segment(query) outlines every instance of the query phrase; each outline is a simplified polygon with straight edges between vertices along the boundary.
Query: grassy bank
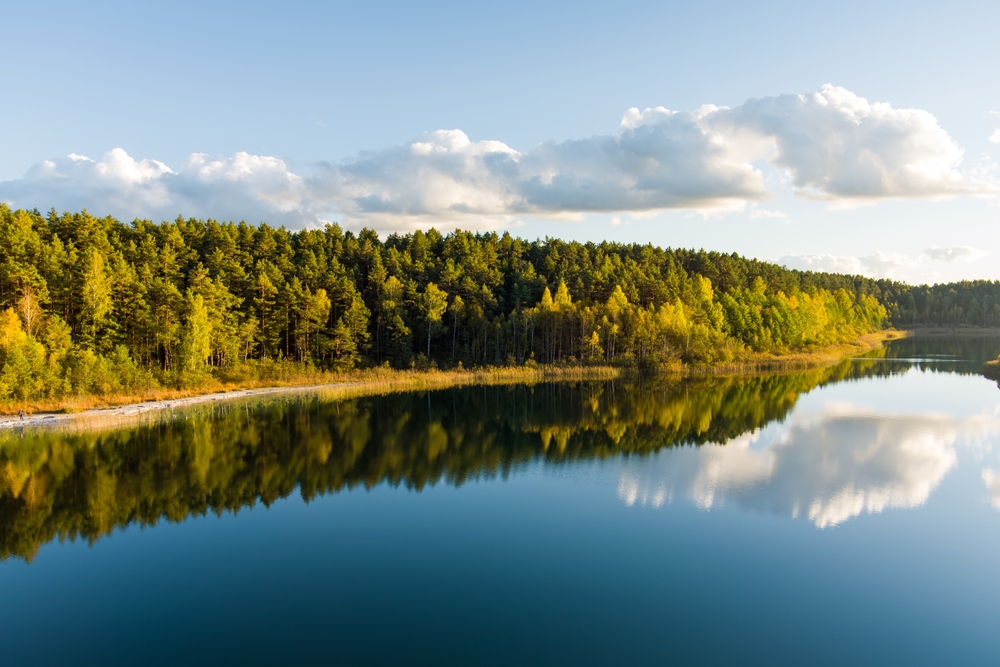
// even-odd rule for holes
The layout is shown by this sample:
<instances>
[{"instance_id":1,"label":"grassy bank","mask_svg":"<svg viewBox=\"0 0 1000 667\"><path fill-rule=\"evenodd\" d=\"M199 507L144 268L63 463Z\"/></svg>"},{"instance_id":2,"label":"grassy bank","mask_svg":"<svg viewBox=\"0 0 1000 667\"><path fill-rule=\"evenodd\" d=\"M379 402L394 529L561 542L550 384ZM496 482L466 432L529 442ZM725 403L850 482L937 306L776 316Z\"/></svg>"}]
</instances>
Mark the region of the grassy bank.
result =
<instances>
[{"instance_id":1,"label":"grassy bank","mask_svg":"<svg viewBox=\"0 0 1000 667\"><path fill-rule=\"evenodd\" d=\"M137 393L96 396L65 397L57 400L40 399L23 402L7 402L0 404L0 414L13 415L23 408L28 415L40 413L76 413L92 410L111 408L145 402L175 401L213 394L251 391L274 388L323 388L344 396L351 396L468 385L526 384L560 380L594 380L613 379L631 371L628 367L610 366L582 366L533 365L529 366L495 367L443 370L399 370L386 368L366 369L340 373L316 371L306 372L272 381L211 382L194 388L179 389L159 388Z\"/></svg>"},{"instance_id":2,"label":"grassy bank","mask_svg":"<svg viewBox=\"0 0 1000 667\"><path fill-rule=\"evenodd\" d=\"M986 363L982 370L983 375L990 379L1000 382L1000 358Z\"/></svg>"},{"instance_id":3,"label":"grassy bank","mask_svg":"<svg viewBox=\"0 0 1000 667\"><path fill-rule=\"evenodd\" d=\"M848 357L856 356L879 348L884 341L908 336L910 332L891 330L864 335L851 343L832 345L805 351L798 351L780 355L759 353L749 355L737 361L687 369L687 373L693 375L707 375L791 371L830 365Z\"/></svg>"}]
</instances>

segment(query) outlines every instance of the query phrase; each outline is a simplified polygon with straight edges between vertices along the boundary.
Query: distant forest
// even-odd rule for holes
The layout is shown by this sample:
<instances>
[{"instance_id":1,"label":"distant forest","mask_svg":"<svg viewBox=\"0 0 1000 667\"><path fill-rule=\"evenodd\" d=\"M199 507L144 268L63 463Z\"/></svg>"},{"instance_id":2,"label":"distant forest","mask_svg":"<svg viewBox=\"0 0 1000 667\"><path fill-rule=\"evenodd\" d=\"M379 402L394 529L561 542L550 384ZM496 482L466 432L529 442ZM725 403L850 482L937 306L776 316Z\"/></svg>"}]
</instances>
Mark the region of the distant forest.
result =
<instances>
[{"instance_id":1,"label":"distant forest","mask_svg":"<svg viewBox=\"0 0 1000 667\"><path fill-rule=\"evenodd\" d=\"M371 229L353 233L336 226L294 232L281 228L179 218L172 222L121 222L88 214L13 210L0 203L0 398L9 400L142 391L154 386L196 386L217 381L265 379L284 368L335 370L386 365L398 368L574 363L651 366L728 362L757 353L781 353L847 341L886 326L950 325L1000 326L1000 283L983 281L916 287L892 281L794 270L733 254L633 245L516 239L509 234L429 231L379 238Z\"/></svg>"}]
</instances>

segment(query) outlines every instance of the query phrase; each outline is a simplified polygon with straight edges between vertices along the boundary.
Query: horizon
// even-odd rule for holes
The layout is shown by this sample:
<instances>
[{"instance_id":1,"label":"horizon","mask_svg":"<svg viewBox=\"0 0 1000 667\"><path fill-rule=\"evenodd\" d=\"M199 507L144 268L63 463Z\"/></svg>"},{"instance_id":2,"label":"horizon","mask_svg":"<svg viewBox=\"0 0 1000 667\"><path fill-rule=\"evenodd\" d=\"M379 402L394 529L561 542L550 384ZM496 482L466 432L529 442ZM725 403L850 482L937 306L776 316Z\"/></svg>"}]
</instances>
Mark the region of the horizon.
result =
<instances>
[{"instance_id":1,"label":"horizon","mask_svg":"<svg viewBox=\"0 0 1000 667\"><path fill-rule=\"evenodd\" d=\"M767 263L789 270L807 273L840 275L877 281L886 280L911 287L929 287L967 282L1000 283L1000 279L963 279L949 282L913 283L899 279L820 269L791 267L773 260L756 258L738 252L709 249L704 247L659 245L650 241L618 241L613 239L585 240L567 239L549 236L532 238L516 234L518 229L480 230L457 228L441 230L434 227L404 231L398 230L384 233L372 228L349 229L335 221L329 221L320 226L307 226L297 229L281 224L274 225L264 221L253 223L243 220L219 220L209 217L201 218L179 215L173 220L156 220L137 218L130 220L121 220L112 215L104 216L95 215L84 209L80 211L66 211L55 214L59 216L86 214L98 219L110 218L119 224L135 227L136 222L145 222L156 226L176 223L179 217L185 221L206 224L213 222L222 225L259 227L266 226L276 230L283 230L293 235L305 231L321 231L327 226L338 227L345 236L349 234L357 238L364 232L372 232L382 245L391 237L404 237L418 232L427 235L434 232L444 238L453 235L469 233L476 236L493 234L499 239L508 234L514 239L530 244L544 245L551 241L567 244L597 245L608 244L629 247L651 247L665 252L678 251L726 255ZM53 210L46 214L36 209L28 212L47 219ZM0 206L7 205L0 201Z\"/></svg>"}]
</instances>

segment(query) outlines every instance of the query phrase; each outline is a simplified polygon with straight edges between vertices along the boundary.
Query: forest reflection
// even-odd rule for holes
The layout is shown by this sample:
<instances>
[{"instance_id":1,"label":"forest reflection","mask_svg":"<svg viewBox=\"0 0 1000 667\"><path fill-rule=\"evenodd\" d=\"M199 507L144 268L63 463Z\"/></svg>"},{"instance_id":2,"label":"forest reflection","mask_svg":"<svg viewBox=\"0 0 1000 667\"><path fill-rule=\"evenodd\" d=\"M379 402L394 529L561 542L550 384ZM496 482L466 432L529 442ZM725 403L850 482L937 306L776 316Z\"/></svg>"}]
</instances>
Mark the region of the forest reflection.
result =
<instances>
[{"instance_id":1,"label":"forest reflection","mask_svg":"<svg viewBox=\"0 0 1000 667\"><path fill-rule=\"evenodd\" d=\"M678 380L651 378L625 381L469 388L332 401L317 396L227 403L191 409L171 420L111 431L66 433L37 431L5 434L0 441L0 557L31 560L41 546L55 539L94 541L127 524L148 526L212 512L218 514L277 500L298 491L307 501L321 494L386 483L417 489L442 481L457 486L471 479L503 476L538 459L552 464L625 455L645 456L670 447L728 442L787 416L802 393L828 383L899 372L897 366L872 359L794 374Z\"/></svg>"},{"instance_id":2,"label":"forest reflection","mask_svg":"<svg viewBox=\"0 0 1000 667\"><path fill-rule=\"evenodd\" d=\"M864 359L876 359L903 364L924 371L966 374L979 374L984 363L998 358L1000 354L1000 337L995 334L967 334L958 336L917 336L887 341L883 347L874 350L864 355Z\"/></svg>"}]
</instances>

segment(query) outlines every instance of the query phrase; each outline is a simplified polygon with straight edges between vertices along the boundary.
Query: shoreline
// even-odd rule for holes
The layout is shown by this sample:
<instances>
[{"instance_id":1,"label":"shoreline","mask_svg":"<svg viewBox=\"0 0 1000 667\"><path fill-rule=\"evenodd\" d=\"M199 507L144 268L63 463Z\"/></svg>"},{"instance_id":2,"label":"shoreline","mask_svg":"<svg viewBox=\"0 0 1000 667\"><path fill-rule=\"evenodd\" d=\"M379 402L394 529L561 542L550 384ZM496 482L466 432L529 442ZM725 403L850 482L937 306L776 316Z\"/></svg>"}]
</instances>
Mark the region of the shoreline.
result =
<instances>
[{"instance_id":1,"label":"shoreline","mask_svg":"<svg viewBox=\"0 0 1000 667\"><path fill-rule=\"evenodd\" d=\"M170 398L129 402L76 411L40 411L25 415L22 420L15 414L0 415L0 432L31 428L91 424L98 426L116 426L147 417L162 415L175 409L221 401L289 394L320 393L332 400L356 397L474 385L536 384L541 382L615 379L631 373L633 369L605 366L589 366L549 367L538 366L446 371L372 371L351 373L338 382L308 382L275 386L235 388L203 393L192 390Z\"/></svg>"},{"instance_id":2,"label":"shoreline","mask_svg":"<svg viewBox=\"0 0 1000 667\"><path fill-rule=\"evenodd\" d=\"M960 327L916 327L899 331L905 334L905 337L961 337L972 336L976 337L991 336L1000 336L1000 328L978 327L970 327L962 326Z\"/></svg>"},{"instance_id":3,"label":"shoreline","mask_svg":"<svg viewBox=\"0 0 1000 667\"><path fill-rule=\"evenodd\" d=\"M686 374L692 377L701 377L750 373L761 373L803 370L827 366L880 348L885 341L910 337L910 332L892 329L864 335L849 343L834 344L813 350L796 352L780 355L752 355L744 360L686 369Z\"/></svg>"},{"instance_id":4,"label":"shoreline","mask_svg":"<svg viewBox=\"0 0 1000 667\"><path fill-rule=\"evenodd\" d=\"M0 419L0 430L11 430L25 427L52 426L64 425L76 421L83 421L94 418L119 418L123 421L135 417L215 401L314 390L324 386L334 388L339 385L314 385L316 386L276 387L225 391L166 400L156 400L125 404L120 406L62 413L41 412L25 416L22 420L16 416L6 416ZM348 386L354 383L342 383L338 386Z\"/></svg>"},{"instance_id":5,"label":"shoreline","mask_svg":"<svg viewBox=\"0 0 1000 667\"><path fill-rule=\"evenodd\" d=\"M636 368L615 366L536 366L492 367L466 370L428 371L374 369L344 374L338 381L333 373L325 376L335 381L324 382L310 377L307 382L255 387L235 387L201 393L196 390L160 391L164 397L135 401L116 402L115 397L98 398L98 407L73 410L72 402L62 402L60 411L38 411L25 415L23 420L13 413L0 417L0 432L28 428L91 424L97 427L110 427L151 416L168 414L174 409L221 401L287 394L321 393L332 400L362 396L476 385L536 384L542 382L594 380L609 380L640 373ZM888 330L863 336L851 343L833 345L813 350L780 355L751 356L742 361L701 367L668 367L655 372L680 379L749 373L770 373L791 372L830 365L881 347L882 342L914 335L908 331Z\"/></svg>"}]
</instances>

